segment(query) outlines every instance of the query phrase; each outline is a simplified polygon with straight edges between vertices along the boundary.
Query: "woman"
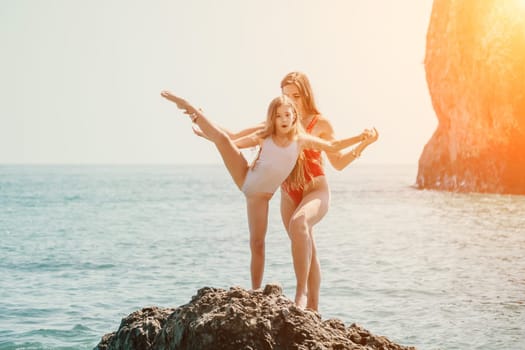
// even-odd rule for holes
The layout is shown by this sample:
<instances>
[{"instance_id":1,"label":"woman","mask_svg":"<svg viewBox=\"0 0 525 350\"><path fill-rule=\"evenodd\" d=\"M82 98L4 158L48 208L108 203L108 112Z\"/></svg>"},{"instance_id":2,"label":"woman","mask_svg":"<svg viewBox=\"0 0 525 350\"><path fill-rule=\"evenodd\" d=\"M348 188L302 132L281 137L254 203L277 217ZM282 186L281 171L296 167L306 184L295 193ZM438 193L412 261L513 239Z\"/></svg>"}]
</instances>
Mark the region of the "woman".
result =
<instances>
[{"instance_id":1,"label":"woman","mask_svg":"<svg viewBox=\"0 0 525 350\"><path fill-rule=\"evenodd\" d=\"M292 188L285 184L281 186L281 217L290 239L294 268L296 276L296 288L295 303L300 307L307 308L318 311L321 276L320 266L315 243L313 228L327 213L330 201L330 191L323 168L321 154L318 150L304 150L307 184L302 188ZM300 72L291 72L282 79L281 84L282 93L293 100L301 117L300 121L307 133L328 141L335 140L333 127L327 118L322 115L317 108L309 80L305 74ZM360 143L352 150L344 152L326 152L328 160L335 169L342 170L361 155L363 150L378 139L377 130L372 131L366 130L358 136L351 138L352 144ZM237 138L261 127L257 126L234 134L230 133L230 137Z\"/></svg>"},{"instance_id":2,"label":"woman","mask_svg":"<svg viewBox=\"0 0 525 350\"><path fill-rule=\"evenodd\" d=\"M305 166L309 168L312 178L307 179L307 183L302 190L291 190L282 185L281 198L281 216L292 243L292 253L297 283L295 299L296 304L317 311L319 300L321 273L313 231L313 227L325 216L329 208L330 192L322 164L321 153L315 150L305 150L306 162ZM335 140L333 127L327 118L320 113L316 106L310 83L306 75L300 72L291 72L285 76L281 82L281 87L283 94L288 96L295 102L301 116L301 123L307 132L312 135L328 141ZM361 142L354 150L347 152L326 152L327 157L332 166L338 170L342 170L360 156L361 152L369 145L377 140L378 136L377 131L368 138L366 132L355 138L356 143Z\"/></svg>"},{"instance_id":3,"label":"woman","mask_svg":"<svg viewBox=\"0 0 525 350\"><path fill-rule=\"evenodd\" d=\"M250 234L252 288L257 289L261 286L264 267L264 240L267 227L268 209L269 201L278 187L285 181L287 188L294 189L302 188L306 183L303 149L310 148L332 152L340 150L354 143L353 138L338 141L334 140L329 142L306 134L298 120L298 112L295 105L291 99L285 96L277 97L270 103L267 114L267 119L263 129L233 141L228 136L223 130L212 122L202 113L185 100L167 91L162 91L161 96L173 102L187 114L191 116L192 123L196 124L200 129L194 129L197 134L213 142L221 155L225 165L237 186L246 196L248 219ZM249 166L239 149L260 145L260 152L258 158L253 166Z\"/></svg>"}]
</instances>

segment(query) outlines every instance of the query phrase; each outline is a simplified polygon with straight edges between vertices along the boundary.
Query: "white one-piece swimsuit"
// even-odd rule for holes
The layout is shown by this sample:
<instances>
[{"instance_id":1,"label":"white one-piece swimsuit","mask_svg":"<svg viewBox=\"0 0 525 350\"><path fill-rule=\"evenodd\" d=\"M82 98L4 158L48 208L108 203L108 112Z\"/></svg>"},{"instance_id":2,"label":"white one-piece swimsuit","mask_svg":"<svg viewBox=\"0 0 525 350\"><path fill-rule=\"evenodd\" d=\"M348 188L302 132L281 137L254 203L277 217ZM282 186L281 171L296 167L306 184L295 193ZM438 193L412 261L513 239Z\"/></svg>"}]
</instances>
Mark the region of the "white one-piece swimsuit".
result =
<instances>
[{"instance_id":1,"label":"white one-piece swimsuit","mask_svg":"<svg viewBox=\"0 0 525 350\"><path fill-rule=\"evenodd\" d=\"M261 192L273 194L282 183L286 179L293 169L298 158L299 152L298 142L294 139L288 146L282 147L275 144L271 136L263 140L260 153L258 158L254 164L248 171L241 191L247 196L254 193Z\"/></svg>"}]
</instances>

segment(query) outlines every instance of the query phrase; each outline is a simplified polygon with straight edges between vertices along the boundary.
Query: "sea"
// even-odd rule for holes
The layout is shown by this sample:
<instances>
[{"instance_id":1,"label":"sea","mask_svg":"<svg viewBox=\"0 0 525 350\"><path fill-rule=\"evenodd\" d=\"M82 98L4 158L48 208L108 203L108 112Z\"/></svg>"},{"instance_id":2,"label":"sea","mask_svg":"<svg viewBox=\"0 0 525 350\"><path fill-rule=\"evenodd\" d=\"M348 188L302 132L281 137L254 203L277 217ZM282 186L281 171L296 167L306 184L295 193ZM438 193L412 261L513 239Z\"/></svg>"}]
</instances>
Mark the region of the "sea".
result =
<instances>
[{"instance_id":1,"label":"sea","mask_svg":"<svg viewBox=\"0 0 525 350\"><path fill-rule=\"evenodd\" d=\"M0 165L0 349L93 349L104 334L117 330L122 317L146 306L174 307L188 303L199 289L207 286L227 289L234 285L250 289L248 230L244 198L231 179L223 165ZM338 318L348 325L356 323L377 335L383 335L395 342L423 349L525 350L525 196L489 194L466 194L419 190L414 187L417 164L365 164L358 161L341 172L329 170L327 175L331 188L331 206L327 216L313 229L322 269L320 312L323 319ZM286 296L293 298L295 287L289 240L281 222L278 191L272 198L266 242L266 269L263 283L280 283Z\"/></svg>"}]
</instances>

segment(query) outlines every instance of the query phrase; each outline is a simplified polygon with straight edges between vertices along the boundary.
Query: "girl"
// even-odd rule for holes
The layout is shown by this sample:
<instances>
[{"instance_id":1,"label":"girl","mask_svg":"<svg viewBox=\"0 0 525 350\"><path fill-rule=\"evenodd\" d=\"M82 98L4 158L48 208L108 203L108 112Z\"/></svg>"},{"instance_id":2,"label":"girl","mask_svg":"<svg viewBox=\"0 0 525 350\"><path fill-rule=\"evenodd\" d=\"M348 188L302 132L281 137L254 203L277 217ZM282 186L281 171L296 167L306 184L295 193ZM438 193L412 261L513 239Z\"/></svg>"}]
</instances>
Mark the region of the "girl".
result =
<instances>
[{"instance_id":1,"label":"girl","mask_svg":"<svg viewBox=\"0 0 525 350\"><path fill-rule=\"evenodd\" d=\"M264 244L267 224L269 200L280 185L284 182L286 186L292 189L296 189L304 187L307 175L302 150L306 148L321 150L327 152L336 152L355 143L354 138L339 140L325 141L307 134L303 131L296 106L289 97L281 96L272 100L268 108L266 121L263 129L233 141L224 130L213 123L199 110L194 107L187 101L167 91L162 91L161 96L173 102L187 114L191 117L192 122L198 126L197 133L213 142L221 155L224 163L236 185L246 196L248 223L250 234L251 262L251 274L252 288L257 289L261 287L264 268L265 251ZM240 151L241 148L254 147L260 145L260 153L252 166L248 165L247 161Z\"/></svg>"}]
</instances>

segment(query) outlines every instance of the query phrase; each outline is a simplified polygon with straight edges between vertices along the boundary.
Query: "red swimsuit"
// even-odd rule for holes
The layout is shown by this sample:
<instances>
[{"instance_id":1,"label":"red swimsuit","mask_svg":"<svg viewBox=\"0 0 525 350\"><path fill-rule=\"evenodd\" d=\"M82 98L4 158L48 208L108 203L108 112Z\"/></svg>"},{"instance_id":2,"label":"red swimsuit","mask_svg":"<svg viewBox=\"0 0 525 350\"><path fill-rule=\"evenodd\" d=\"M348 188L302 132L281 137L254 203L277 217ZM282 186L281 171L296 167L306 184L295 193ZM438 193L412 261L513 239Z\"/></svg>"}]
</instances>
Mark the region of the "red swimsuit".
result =
<instances>
[{"instance_id":1,"label":"red swimsuit","mask_svg":"<svg viewBox=\"0 0 525 350\"><path fill-rule=\"evenodd\" d=\"M316 177L325 175L324 170L322 166L321 159L321 152L316 150L310 149L305 149L304 152L306 160L305 165L306 170L305 176L307 183ZM303 189L292 189L281 185L282 190L284 190L292 199L297 205L300 203L303 197ZM318 120L319 115L316 115L309 124L306 129L306 132L311 133L315 125Z\"/></svg>"}]
</instances>

